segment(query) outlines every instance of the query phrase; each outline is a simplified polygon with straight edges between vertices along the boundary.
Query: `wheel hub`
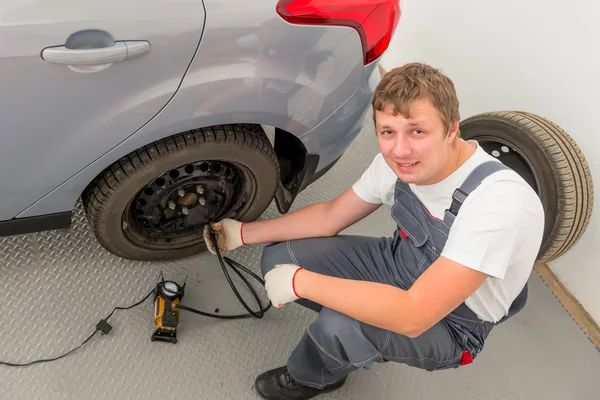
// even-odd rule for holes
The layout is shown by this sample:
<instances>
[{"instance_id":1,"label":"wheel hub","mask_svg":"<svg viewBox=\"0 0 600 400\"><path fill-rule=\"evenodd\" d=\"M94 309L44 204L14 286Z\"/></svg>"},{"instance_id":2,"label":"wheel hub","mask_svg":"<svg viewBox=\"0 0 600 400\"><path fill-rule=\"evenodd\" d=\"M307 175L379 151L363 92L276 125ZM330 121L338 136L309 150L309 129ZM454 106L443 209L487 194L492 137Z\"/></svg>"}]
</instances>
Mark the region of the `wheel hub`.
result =
<instances>
[{"instance_id":1,"label":"wheel hub","mask_svg":"<svg viewBox=\"0 0 600 400\"><path fill-rule=\"evenodd\" d=\"M218 161L201 161L196 163L185 165L167 172L155 179L143 188L133 200L131 211L134 222L145 235L161 239L170 240L174 237L183 236L199 231L208 223L219 219L235 205L242 183L241 171L232 164Z\"/></svg>"},{"instance_id":2,"label":"wheel hub","mask_svg":"<svg viewBox=\"0 0 600 400\"><path fill-rule=\"evenodd\" d=\"M179 199L177 200L177 204L182 207L189 207L194 205L199 202L198 196L194 193L185 193L184 191L184 193L180 195Z\"/></svg>"},{"instance_id":3,"label":"wheel hub","mask_svg":"<svg viewBox=\"0 0 600 400\"><path fill-rule=\"evenodd\" d=\"M499 138L492 138L482 137L477 139L478 142L486 152L496 158L521 176L537 193L539 186L539 179L527 157L512 144Z\"/></svg>"}]
</instances>

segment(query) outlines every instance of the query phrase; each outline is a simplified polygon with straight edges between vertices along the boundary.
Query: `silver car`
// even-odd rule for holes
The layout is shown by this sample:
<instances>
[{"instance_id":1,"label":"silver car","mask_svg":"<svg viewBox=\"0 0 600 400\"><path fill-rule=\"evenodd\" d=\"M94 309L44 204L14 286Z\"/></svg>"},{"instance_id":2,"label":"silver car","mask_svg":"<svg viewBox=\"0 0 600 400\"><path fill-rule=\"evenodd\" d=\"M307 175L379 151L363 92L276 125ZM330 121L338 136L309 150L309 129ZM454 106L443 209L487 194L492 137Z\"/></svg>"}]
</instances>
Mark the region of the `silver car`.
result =
<instances>
[{"instance_id":1,"label":"silver car","mask_svg":"<svg viewBox=\"0 0 600 400\"><path fill-rule=\"evenodd\" d=\"M0 236L70 227L73 208L81 197L90 226L100 243L110 252L129 259L151 260L181 257L202 250L201 228L207 223L226 217L247 221L258 219L275 197L279 212L286 213L297 194L329 170L345 151L364 125L373 91L379 80L378 62L389 43L400 16L399 0L264 0L100 1L51 0L42 3L30 0L3 0L0 4L0 114L2 142L0 154ZM265 127L274 127L274 143L266 136Z\"/></svg>"}]
</instances>

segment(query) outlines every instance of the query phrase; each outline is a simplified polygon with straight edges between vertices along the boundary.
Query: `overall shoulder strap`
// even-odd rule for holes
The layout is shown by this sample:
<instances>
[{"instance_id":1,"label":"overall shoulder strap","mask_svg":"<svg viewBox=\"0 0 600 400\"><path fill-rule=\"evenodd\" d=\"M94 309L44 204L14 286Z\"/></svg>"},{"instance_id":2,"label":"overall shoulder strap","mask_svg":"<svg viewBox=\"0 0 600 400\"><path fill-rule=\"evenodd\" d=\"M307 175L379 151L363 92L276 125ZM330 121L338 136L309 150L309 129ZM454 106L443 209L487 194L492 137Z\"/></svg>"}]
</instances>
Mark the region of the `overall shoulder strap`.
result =
<instances>
[{"instance_id":1,"label":"overall shoulder strap","mask_svg":"<svg viewBox=\"0 0 600 400\"><path fill-rule=\"evenodd\" d=\"M505 165L496 161L488 161L479 165L473 170L460 187L456 189L452 197L452 202L449 209L445 213L444 221L449 227L454 221L460 208L470 193L477 188L482 181L493 173L510 168Z\"/></svg>"}]
</instances>

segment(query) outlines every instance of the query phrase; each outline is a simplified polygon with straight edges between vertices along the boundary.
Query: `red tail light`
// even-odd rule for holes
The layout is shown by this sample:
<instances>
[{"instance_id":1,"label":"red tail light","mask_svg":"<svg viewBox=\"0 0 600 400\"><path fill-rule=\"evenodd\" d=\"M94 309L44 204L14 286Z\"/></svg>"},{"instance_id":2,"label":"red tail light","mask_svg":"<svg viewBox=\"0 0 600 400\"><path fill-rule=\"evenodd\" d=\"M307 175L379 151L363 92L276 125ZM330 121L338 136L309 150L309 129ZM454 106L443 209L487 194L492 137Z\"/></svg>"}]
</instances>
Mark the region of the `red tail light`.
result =
<instances>
[{"instance_id":1,"label":"red tail light","mask_svg":"<svg viewBox=\"0 0 600 400\"><path fill-rule=\"evenodd\" d=\"M276 9L279 15L290 23L295 24L348 26L357 30L362 42L364 57L364 64L368 64L381 56L388 47L399 20L400 14L399 0L279 0Z\"/></svg>"}]
</instances>

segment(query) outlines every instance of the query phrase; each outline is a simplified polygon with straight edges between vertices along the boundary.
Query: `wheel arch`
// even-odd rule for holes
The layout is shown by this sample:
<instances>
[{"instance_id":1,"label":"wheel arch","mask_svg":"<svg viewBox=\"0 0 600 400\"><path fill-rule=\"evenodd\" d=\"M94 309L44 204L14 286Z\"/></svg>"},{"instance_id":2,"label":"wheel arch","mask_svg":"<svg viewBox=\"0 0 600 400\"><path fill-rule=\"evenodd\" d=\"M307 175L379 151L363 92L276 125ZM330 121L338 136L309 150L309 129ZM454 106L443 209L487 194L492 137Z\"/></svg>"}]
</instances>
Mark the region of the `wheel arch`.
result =
<instances>
[{"instance_id":1,"label":"wheel arch","mask_svg":"<svg viewBox=\"0 0 600 400\"><path fill-rule=\"evenodd\" d=\"M157 143L176 138L202 129L213 129L225 126L231 126L252 125L259 126L265 139L269 141L275 153L279 167L279 178L278 187L275 198L279 211L283 214L289 210L297 194L309 184L309 179L315 173L319 160L319 154L309 154L304 144L295 134L276 126L253 122L251 123L222 123L196 128L173 134L166 135L145 143L123 155L117 158L111 159L104 168L100 170L88 181L72 204L74 209L77 200L109 170L122 159Z\"/></svg>"}]
</instances>

